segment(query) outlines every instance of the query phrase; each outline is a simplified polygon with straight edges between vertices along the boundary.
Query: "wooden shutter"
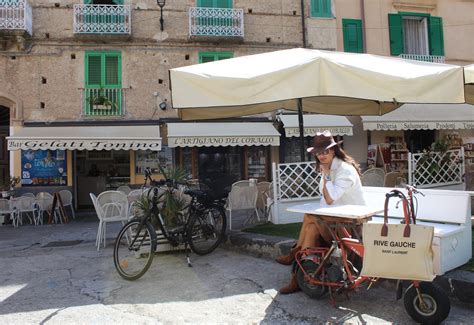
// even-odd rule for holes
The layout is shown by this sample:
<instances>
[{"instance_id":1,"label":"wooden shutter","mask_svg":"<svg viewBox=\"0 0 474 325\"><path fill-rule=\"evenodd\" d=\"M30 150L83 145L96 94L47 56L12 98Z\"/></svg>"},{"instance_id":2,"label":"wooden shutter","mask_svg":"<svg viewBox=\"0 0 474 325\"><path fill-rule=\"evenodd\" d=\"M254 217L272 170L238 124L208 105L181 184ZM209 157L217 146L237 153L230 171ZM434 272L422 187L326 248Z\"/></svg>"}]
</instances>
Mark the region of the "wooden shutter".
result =
<instances>
[{"instance_id":1,"label":"wooden shutter","mask_svg":"<svg viewBox=\"0 0 474 325\"><path fill-rule=\"evenodd\" d=\"M403 27L402 16L399 14L388 14L389 27L390 47L391 55L397 56L404 53L404 45L403 38L404 40Z\"/></svg>"},{"instance_id":2,"label":"wooden shutter","mask_svg":"<svg viewBox=\"0 0 474 325\"><path fill-rule=\"evenodd\" d=\"M86 53L86 57L85 64L86 62L85 73L86 77L85 78L86 83L86 87L98 88L102 86L102 77L101 79L102 71L102 57L101 53Z\"/></svg>"},{"instance_id":3,"label":"wooden shutter","mask_svg":"<svg viewBox=\"0 0 474 325\"><path fill-rule=\"evenodd\" d=\"M233 52L200 52L199 55L199 63L203 63L232 58L233 56Z\"/></svg>"},{"instance_id":4,"label":"wooden shutter","mask_svg":"<svg viewBox=\"0 0 474 325\"><path fill-rule=\"evenodd\" d=\"M444 41L443 28L442 17L437 17L431 16L428 18L429 30L429 39L430 55L443 56L445 55L444 48Z\"/></svg>"},{"instance_id":5,"label":"wooden shutter","mask_svg":"<svg viewBox=\"0 0 474 325\"><path fill-rule=\"evenodd\" d=\"M207 7L211 8L214 7L214 0L198 0L197 5L199 7Z\"/></svg>"},{"instance_id":6,"label":"wooden shutter","mask_svg":"<svg viewBox=\"0 0 474 325\"><path fill-rule=\"evenodd\" d=\"M363 46L362 21L357 19L343 19L342 22L343 28L344 50L346 52L363 53Z\"/></svg>"},{"instance_id":7,"label":"wooden shutter","mask_svg":"<svg viewBox=\"0 0 474 325\"><path fill-rule=\"evenodd\" d=\"M319 17L328 18L332 17L332 13L331 6L332 1L330 0L311 0L310 5L311 6L310 11L312 17Z\"/></svg>"},{"instance_id":8,"label":"wooden shutter","mask_svg":"<svg viewBox=\"0 0 474 325\"><path fill-rule=\"evenodd\" d=\"M121 61L120 54L116 53L110 53L112 54L105 53L104 58L104 63L105 67L104 72L104 83L106 88L121 88Z\"/></svg>"}]
</instances>

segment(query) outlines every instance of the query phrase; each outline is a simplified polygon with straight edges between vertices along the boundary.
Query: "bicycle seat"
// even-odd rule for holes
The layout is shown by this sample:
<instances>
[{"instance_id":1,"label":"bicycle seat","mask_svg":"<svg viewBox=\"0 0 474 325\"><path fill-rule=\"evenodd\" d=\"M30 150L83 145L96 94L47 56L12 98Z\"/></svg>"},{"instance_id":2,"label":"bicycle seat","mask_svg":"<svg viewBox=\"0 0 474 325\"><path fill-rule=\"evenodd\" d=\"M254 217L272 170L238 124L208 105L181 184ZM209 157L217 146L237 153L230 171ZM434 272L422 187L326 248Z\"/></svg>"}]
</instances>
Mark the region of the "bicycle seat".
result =
<instances>
[{"instance_id":1,"label":"bicycle seat","mask_svg":"<svg viewBox=\"0 0 474 325\"><path fill-rule=\"evenodd\" d=\"M209 199L207 193L204 192L200 190L193 190L189 189L184 191L184 194L189 195L194 198L194 197L198 199L200 201L204 201Z\"/></svg>"}]
</instances>

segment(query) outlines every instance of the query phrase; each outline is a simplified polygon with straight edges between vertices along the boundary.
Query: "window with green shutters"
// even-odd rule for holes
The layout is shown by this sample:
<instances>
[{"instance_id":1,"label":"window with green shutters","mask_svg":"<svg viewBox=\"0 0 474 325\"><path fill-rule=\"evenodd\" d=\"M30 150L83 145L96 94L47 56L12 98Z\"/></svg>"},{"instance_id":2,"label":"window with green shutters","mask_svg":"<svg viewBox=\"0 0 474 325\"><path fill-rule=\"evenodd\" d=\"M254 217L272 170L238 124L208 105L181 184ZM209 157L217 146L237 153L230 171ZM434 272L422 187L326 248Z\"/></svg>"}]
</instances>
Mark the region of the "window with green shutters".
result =
<instances>
[{"instance_id":1,"label":"window with green shutters","mask_svg":"<svg viewBox=\"0 0 474 325\"><path fill-rule=\"evenodd\" d=\"M391 55L410 54L415 54L437 56L444 56L444 42L442 18L420 13L403 13L388 14L390 45ZM418 28L410 30L411 27Z\"/></svg>"},{"instance_id":2,"label":"window with green shutters","mask_svg":"<svg viewBox=\"0 0 474 325\"><path fill-rule=\"evenodd\" d=\"M197 6L199 7L218 8L233 8L233 1L231 0L198 0L197 2Z\"/></svg>"},{"instance_id":3,"label":"window with green shutters","mask_svg":"<svg viewBox=\"0 0 474 325\"><path fill-rule=\"evenodd\" d=\"M233 58L233 52L200 52L199 55L199 63L203 63L221 60L226 59Z\"/></svg>"},{"instance_id":4,"label":"window with green shutters","mask_svg":"<svg viewBox=\"0 0 474 325\"><path fill-rule=\"evenodd\" d=\"M85 87L84 106L86 115L104 115L109 116L122 114L122 103L121 58L121 52L117 51L87 51L85 54Z\"/></svg>"},{"instance_id":5,"label":"window with green shutters","mask_svg":"<svg viewBox=\"0 0 474 325\"><path fill-rule=\"evenodd\" d=\"M362 25L362 21L358 19L342 19L343 33L344 51L347 52L359 53L363 53L363 40Z\"/></svg>"},{"instance_id":6,"label":"window with green shutters","mask_svg":"<svg viewBox=\"0 0 474 325\"><path fill-rule=\"evenodd\" d=\"M311 0L310 6L311 17L324 18L333 18L331 4L332 6L332 0Z\"/></svg>"}]
</instances>

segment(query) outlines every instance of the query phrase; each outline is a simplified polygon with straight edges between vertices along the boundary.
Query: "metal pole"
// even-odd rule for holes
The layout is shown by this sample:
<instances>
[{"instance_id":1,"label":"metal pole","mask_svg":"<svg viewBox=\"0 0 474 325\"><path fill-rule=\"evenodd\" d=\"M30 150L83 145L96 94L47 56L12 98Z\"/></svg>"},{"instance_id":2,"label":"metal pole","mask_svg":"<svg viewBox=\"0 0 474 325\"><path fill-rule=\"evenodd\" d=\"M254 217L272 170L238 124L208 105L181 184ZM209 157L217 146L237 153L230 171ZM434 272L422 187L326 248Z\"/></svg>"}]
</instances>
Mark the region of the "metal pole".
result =
<instances>
[{"instance_id":1,"label":"metal pole","mask_svg":"<svg viewBox=\"0 0 474 325\"><path fill-rule=\"evenodd\" d=\"M303 118L303 108L302 99L298 97L298 120L299 130L300 142L300 146L301 162L305 162L305 146Z\"/></svg>"},{"instance_id":2,"label":"metal pole","mask_svg":"<svg viewBox=\"0 0 474 325\"><path fill-rule=\"evenodd\" d=\"M163 14L162 10L163 8L164 7L160 6L160 28L162 32L164 29L164 25Z\"/></svg>"},{"instance_id":3,"label":"metal pole","mask_svg":"<svg viewBox=\"0 0 474 325\"><path fill-rule=\"evenodd\" d=\"M304 0L301 0L301 11L302 29L302 34L303 48L305 48L307 47L306 36L306 32L305 15L305 10Z\"/></svg>"}]
</instances>

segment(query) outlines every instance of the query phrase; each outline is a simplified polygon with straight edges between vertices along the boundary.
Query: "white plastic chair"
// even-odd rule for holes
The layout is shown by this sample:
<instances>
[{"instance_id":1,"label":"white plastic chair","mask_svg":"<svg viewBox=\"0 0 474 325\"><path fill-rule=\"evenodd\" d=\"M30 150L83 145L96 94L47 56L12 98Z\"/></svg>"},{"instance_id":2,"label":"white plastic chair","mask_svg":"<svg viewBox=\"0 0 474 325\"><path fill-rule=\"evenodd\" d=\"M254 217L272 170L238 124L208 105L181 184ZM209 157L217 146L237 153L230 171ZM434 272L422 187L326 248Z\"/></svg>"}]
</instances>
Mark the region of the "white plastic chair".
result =
<instances>
[{"instance_id":1,"label":"white plastic chair","mask_svg":"<svg viewBox=\"0 0 474 325\"><path fill-rule=\"evenodd\" d=\"M0 199L0 216L4 216L8 214L12 220L13 224L14 227L18 227L18 225L16 215L16 209L13 201L11 200L4 199Z\"/></svg>"},{"instance_id":2,"label":"white plastic chair","mask_svg":"<svg viewBox=\"0 0 474 325\"><path fill-rule=\"evenodd\" d=\"M128 195L131 191L132 191L130 187L126 185L121 185L123 186L119 186L117 189L117 191L120 191Z\"/></svg>"},{"instance_id":3,"label":"white plastic chair","mask_svg":"<svg viewBox=\"0 0 474 325\"><path fill-rule=\"evenodd\" d=\"M228 196L226 207L226 211L229 211L229 229L232 229L232 211L239 210L252 210L254 211L258 221L260 221L260 218L257 207L258 187L256 186L242 186L241 187L239 183L237 186L232 185L231 191ZM253 215L250 215L246 222L247 223Z\"/></svg>"},{"instance_id":4,"label":"white plastic chair","mask_svg":"<svg viewBox=\"0 0 474 325\"><path fill-rule=\"evenodd\" d=\"M363 186L383 187L384 185L385 173L383 169L379 168L371 168L364 172L361 177L361 182Z\"/></svg>"},{"instance_id":5,"label":"white plastic chair","mask_svg":"<svg viewBox=\"0 0 474 325\"><path fill-rule=\"evenodd\" d=\"M75 214L73 206L73 201L72 203L73 197L71 191L67 190L63 190L59 191L59 194L64 207L69 206L70 206L71 212L74 219L75 219Z\"/></svg>"},{"instance_id":6,"label":"white plastic chair","mask_svg":"<svg viewBox=\"0 0 474 325\"><path fill-rule=\"evenodd\" d=\"M38 192L36 196L36 202L38 209L38 224L43 224L44 214L44 212L48 212L51 211L53 202L53 197L50 193L46 192ZM57 222L57 218L56 211L52 212L54 217L54 221ZM58 221L62 222L60 217Z\"/></svg>"},{"instance_id":7,"label":"white plastic chair","mask_svg":"<svg viewBox=\"0 0 474 325\"><path fill-rule=\"evenodd\" d=\"M100 245L103 241L104 248L106 244L106 224L112 222L122 222L123 225L129 218L128 199L126 194L122 192L118 191L106 191L99 194L97 198L95 206L96 212L99 218L99 222L97 244L97 250L100 250Z\"/></svg>"},{"instance_id":8,"label":"white plastic chair","mask_svg":"<svg viewBox=\"0 0 474 325\"><path fill-rule=\"evenodd\" d=\"M248 180L242 180L240 181L234 182L232 185L232 187L244 187L252 185L250 184L252 183Z\"/></svg>"},{"instance_id":9,"label":"white plastic chair","mask_svg":"<svg viewBox=\"0 0 474 325\"><path fill-rule=\"evenodd\" d=\"M37 207L36 198L28 196L21 196L12 200L16 208L16 215L17 223L22 224L23 222L23 213L26 213L29 219L31 224L38 225L40 221L38 216L37 216L39 212ZM33 215L31 219L30 213Z\"/></svg>"}]
</instances>

